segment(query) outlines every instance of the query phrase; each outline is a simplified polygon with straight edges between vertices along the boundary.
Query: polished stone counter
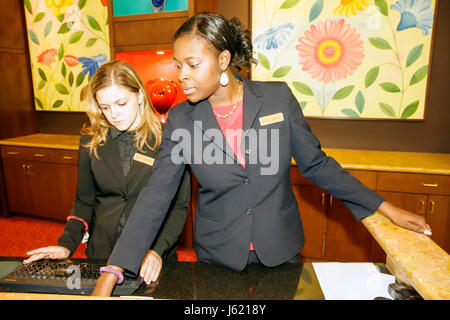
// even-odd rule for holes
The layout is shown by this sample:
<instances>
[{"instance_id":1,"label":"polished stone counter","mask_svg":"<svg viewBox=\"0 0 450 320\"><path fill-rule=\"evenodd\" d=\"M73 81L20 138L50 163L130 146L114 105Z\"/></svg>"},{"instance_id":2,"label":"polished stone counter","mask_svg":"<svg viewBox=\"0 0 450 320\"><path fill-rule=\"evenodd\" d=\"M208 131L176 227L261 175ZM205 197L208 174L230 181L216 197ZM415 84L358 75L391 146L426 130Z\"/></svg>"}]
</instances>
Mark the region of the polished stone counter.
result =
<instances>
[{"instance_id":1,"label":"polished stone counter","mask_svg":"<svg viewBox=\"0 0 450 320\"><path fill-rule=\"evenodd\" d=\"M79 146L80 139L80 135L74 135L52 134L35 134L5 139L0 140L0 145L12 146L34 147L55 149L74 150L78 150Z\"/></svg>"},{"instance_id":2,"label":"polished stone counter","mask_svg":"<svg viewBox=\"0 0 450 320\"><path fill-rule=\"evenodd\" d=\"M361 221L387 254L387 266L391 272L400 281L414 288L424 299L437 300L450 300L450 255L429 238L428 236L396 226L387 217L377 212Z\"/></svg>"},{"instance_id":3,"label":"polished stone counter","mask_svg":"<svg viewBox=\"0 0 450 320\"><path fill-rule=\"evenodd\" d=\"M257 264L249 265L243 272L237 272L227 268L200 262L165 262L157 285L147 286L144 282L132 295L138 297L151 297L155 299L209 300L324 300L323 294L311 263L287 263L277 267L270 268ZM44 295L20 293L8 293L0 292L0 299L59 299L85 299L87 296ZM0 257L0 277L12 271L25 258L14 258ZM80 259L71 259L81 261L87 261ZM5 291L1 286L0 291Z\"/></svg>"},{"instance_id":4,"label":"polished stone counter","mask_svg":"<svg viewBox=\"0 0 450 320\"><path fill-rule=\"evenodd\" d=\"M450 175L450 154L430 153L401 152L387 151L354 150L348 149L341 149L323 148L323 151L329 156L333 158L346 170L365 170L374 171L397 172L410 173L433 174ZM293 159L291 164L296 165Z\"/></svg>"}]
</instances>

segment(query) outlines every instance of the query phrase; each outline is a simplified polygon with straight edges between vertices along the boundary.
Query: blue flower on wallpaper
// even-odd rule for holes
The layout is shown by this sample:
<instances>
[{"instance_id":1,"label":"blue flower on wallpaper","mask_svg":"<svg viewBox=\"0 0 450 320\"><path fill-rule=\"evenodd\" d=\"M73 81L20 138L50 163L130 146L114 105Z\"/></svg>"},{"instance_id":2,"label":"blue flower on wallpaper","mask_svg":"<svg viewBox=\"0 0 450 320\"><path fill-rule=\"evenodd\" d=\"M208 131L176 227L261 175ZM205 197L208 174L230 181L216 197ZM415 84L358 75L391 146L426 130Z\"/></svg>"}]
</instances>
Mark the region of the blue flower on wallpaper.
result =
<instances>
[{"instance_id":1,"label":"blue flower on wallpaper","mask_svg":"<svg viewBox=\"0 0 450 320\"><path fill-rule=\"evenodd\" d=\"M152 4L156 7L160 7L164 4L165 0L152 0Z\"/></svg>"},{"instance_id":2,"label":"blue flower on wallpaper","mask_svg":"<svg viewBox=\"0 0 450 320\"><path fill-rule=\"evenodd\" d=\"M78 61L82 63L83 68L82 73L86 76L89 72L89 76L93 76L99 67L103 64L107 62L107 58L106 54L98 54L98 55L90 57L91 58L84 57L80 57L79 56Z\"/></svg>"},{"instance_id":3,"label":"blue flower on wallpaper","mask_svg":"<svg viewBox=\"0 0 450 320\"><path fill-rule=\"evenodd\" d=\"M391 9L399 11L401 15L401 20L397 28L398 31L416 27L421 29L424 35L428 35L431 28L433 24L433 19L434 13L431 7L431 0L400 0L390 6Z\"/></svg>"},{"instance_id":4,"label":"blue flower on wallpaper","mask_svg":"<svg viewBox=\"0 0 450 320\"><path fill-rule=\"evenodd\" d=\"M284 41L288 38L295 26L295 23L288 22L268 29L254 40L254 44L260 49L265 49L267 50L276 49L280 46L282 46Z\"/></svg>"}]
</instances>

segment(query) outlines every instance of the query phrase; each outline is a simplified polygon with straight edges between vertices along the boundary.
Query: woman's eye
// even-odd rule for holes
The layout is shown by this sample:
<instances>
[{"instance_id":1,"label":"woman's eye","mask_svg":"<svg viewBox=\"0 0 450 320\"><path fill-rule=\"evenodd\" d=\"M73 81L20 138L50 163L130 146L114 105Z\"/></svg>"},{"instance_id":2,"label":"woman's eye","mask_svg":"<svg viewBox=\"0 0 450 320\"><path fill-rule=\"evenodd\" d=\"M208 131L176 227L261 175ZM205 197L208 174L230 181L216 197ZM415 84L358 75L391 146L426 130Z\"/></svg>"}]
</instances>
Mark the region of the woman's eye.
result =
<instances>
[{"instance_id":1,"label":"woman's eye","mask_svg":"<svg viewBox=\"0 0 450 320\"><path fill-rule=\"evenodd\" d=\"M195 63L197 64L191 64L190 67L193 68L197 68L199 65L199 63Z\"/></svg>"}]
</instances>

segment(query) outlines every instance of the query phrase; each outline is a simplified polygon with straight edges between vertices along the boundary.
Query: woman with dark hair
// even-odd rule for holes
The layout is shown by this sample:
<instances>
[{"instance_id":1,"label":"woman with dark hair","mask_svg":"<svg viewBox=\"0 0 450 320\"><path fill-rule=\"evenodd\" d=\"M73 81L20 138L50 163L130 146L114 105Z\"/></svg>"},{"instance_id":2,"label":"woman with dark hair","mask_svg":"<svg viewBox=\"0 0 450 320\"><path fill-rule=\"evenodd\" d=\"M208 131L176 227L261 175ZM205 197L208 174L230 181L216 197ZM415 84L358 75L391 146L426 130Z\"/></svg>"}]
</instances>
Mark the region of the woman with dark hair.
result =
<instances>
[{"instance_id":1,"label":"woman with dark hair","mask_svg":"<svg viewBox=\"0 0 450 320\"><path fill-rule=\"evenodd\" d=\"M252 47L248 31L244 31L236 19L226 20L222 15L203 13L194 16L185 22L174 35L174 60L177 66L179 80L188 100L171 109L164 130L160 153L155 163L155 171L146 187L142 190L121 238L116 245L108 262L109 266L114 272L100 276L93 295L108 295L124 271L137 274L147 246L154 238L187 164L191 167L199 183L199 194L195 218L195 248L199 260L225 266L238 271L243 270L250 262L272 267L287 262L300 262L299 251L303 248L304 238L298 208L289 177L292 156L303 175L334 196L340 198L359 221L378 210L398 225L419 232L429 231L424 218L398 208L387 202L348 173L333 159L326 156L305 120L298 102L284 82L261 82L247 80L234 73L231 67L253 64Z\"/></svg>"}]
</instances>

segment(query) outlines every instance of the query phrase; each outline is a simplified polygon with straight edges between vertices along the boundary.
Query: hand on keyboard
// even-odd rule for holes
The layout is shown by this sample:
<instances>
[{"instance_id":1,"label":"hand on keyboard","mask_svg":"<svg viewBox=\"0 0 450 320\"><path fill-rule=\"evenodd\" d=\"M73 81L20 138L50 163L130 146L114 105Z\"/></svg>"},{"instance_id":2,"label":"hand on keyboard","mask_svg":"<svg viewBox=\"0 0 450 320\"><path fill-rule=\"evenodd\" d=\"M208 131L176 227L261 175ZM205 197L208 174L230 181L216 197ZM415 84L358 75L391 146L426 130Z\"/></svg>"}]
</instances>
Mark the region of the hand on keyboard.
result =
<instances>
[{"instance_id":1,"label":"hand on keyboard","mask_svg":"<svg viewBox=\"0 0 450 320\"><path fill-rule=\"evenodd\" d=\"M49 259L63 259L67 258L70 254L69 250L67 248L60 246L47 246L49 247L44 247L27 252L27 255L31 255L32 256L22 262L25 264L28 264L35 261L46 258Z\"/></svg>"}]
</instances>

